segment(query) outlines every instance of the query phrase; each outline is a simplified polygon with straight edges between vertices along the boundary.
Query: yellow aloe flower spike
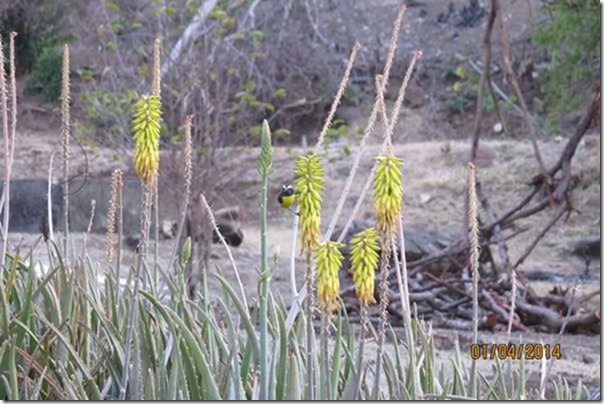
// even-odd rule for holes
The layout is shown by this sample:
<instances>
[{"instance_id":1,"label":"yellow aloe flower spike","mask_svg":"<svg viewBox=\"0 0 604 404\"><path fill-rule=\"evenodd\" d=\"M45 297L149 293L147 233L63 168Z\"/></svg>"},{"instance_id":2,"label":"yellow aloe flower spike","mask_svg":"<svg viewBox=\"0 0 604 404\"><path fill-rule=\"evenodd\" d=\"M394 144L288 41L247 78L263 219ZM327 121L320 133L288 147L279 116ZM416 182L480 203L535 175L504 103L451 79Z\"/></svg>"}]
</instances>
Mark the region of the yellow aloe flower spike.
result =
<instances>
[{"instance_id":1,"label":"yellow aloe flower spike","mask_svg":"<svg viewBox=\"0 0 604 404\"><path fill-rule=\"evenodd\" d=\"M402 162L399 158L392 156L380 156L376 158L377 162L376 173L374 183L374 206L377 224L377 229L381 234L394 233L398 222L398 216L400 212L403 195L402 178L402 174L400 169Z\"/></svg>"},{"instance_id":2,"label":"yellow aloe flower spike","mask_svg":"<svg viewBox=\"0 0 604 404\"><path fill-rule=\"evenodd\" d=\"M366 306L375 302L374 296L375 272L378 266L379 258L379 238L374 228L369 228L353 236L351 243L351 266L356 293L362 305Z\"/></svg>"},{"instance_id":3,"label":"yellow aloe flower spike","mask_svg":"<svg viewBox=\"0 0 604 404\"><path fill-rule=\"evenodd\" d=\"M339 249L345 246L343 244L333 241L328 241L318 245L316 252L317 284L318 305L322 311L329 313L339 308L339 300L340 286L338 273L343 260L343 256Z\"/></svg>"},{"instance_id":4,"label":"yellow aloe flower spike","mask_svg":"<svg viewBox=\"0 0 604 404\"><path fill-rule=\"evenodd\" d=\"M132 129L135 142L134 159L134 164L136 172L142 182L147 185L152 184L157 174L159 167L159 145L161 114L161 102L158 96L144 96L135 104L132 122Z\"/></svg>"},{"instance_id":5,"label":"yellow aloe flower spike","mask_svg":"<svg viewBox=\"0 0 604 404\"><path fill-rule=\"evenodd\" d=\"M312 152L305 156L299 156L296 161L295 166L295 172L296 178L294 184L299 200L299 209L301 236L301 253L311 253L318 243L320 232L322 199L320 193L323 189L324 181L324 171L319 157Z\"/></svg>"}]
</instances>

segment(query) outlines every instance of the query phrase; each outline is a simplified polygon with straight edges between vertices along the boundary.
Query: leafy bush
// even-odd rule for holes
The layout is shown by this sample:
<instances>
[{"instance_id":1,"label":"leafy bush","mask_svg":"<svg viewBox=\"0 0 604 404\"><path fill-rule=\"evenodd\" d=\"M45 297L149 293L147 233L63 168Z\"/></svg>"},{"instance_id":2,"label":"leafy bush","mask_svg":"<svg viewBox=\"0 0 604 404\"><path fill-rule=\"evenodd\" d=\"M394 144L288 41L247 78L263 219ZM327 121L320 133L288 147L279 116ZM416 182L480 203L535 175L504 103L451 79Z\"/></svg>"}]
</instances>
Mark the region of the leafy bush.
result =
<instances>
[{"instance_id":1,"label":"leafy bush","mask_svg":"<svg viewBox=\"0 0 604 404\"><path fill-rule=\"evenodd\" d=\"M81 105L85 114L86 119L78 120L82 130L81 133L88 138L95 139L95 134L102 133L102 142L115 148L123 147L131 144L130 127L123 111L130 111L135 101L139 96L135 90L129 89L113 92L98 86L88 91L83 91L80 95ZM94 78L89 80L90 83L95 84Z\"/></svg>"},{"instance_id":2,"label":"leafy bush","mask_svg":"<svg viewBox=\"0 0 604 404\"><path fill-rule=\"evenodd\" d=\"M25 74L31 72L36 62L47 47L58 45L70 38L62 35L63 20L65 12L63 3L52 0L12 0L5 5L0 5L0 33L5 39L11 31L19 33L15 42L16 56L16 63L20 74Z\"/></svg>"},{"instance_id":3,"label":"leafy bush","mask_svg":"<svg viewBox=\"0 0 604 404\"><path fill-rule=\"evenodd\" d=\"M545 96L546 104L549 110L548 116L550 123L555 124L563 114L573 110L586 101L585 92L593 85L594 79L599 81L600 63L600 30L601 24L599 2L594 0L558 0L545 5L553 14L553 20L548 24L536 30L533 37L536 42L546 48L551 62L551 67L542 78L541 83Z\"/></svg>"},{"instance_id":4,"label":"leafy bush","mask_svg":"<svg viewBox=\"0 0 604 404\"><path fill-rule=\"evenodd\" d=\"M46 101L54 101L59 98L61 91L61 82L62 56L58 48L53 46L49 46L44 48L34 65L34 67L25 84L27 90L41 94L42 98Z\"/></svg>"}]
</instances>

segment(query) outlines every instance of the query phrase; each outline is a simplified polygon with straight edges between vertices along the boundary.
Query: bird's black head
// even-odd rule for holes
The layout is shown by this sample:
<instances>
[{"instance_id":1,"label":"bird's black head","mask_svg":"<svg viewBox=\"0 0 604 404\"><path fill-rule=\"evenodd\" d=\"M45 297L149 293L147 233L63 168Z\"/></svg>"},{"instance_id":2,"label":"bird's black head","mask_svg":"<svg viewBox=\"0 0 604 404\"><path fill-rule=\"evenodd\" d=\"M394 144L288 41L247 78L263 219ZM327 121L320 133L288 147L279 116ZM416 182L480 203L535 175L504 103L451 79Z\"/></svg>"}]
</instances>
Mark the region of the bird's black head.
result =
<instances>
[{"instance_id":1,"label":"bird's black head","mask_svg":"<svg viewBox=\"0 0 604 404\"><path fill-rule=\"evenodd\" d=\"M294 189L291 185L287 184L288 185L283 185L282 188L281 194L285 196L290 196L294 194Z\"/></svg>"}]
</instances>

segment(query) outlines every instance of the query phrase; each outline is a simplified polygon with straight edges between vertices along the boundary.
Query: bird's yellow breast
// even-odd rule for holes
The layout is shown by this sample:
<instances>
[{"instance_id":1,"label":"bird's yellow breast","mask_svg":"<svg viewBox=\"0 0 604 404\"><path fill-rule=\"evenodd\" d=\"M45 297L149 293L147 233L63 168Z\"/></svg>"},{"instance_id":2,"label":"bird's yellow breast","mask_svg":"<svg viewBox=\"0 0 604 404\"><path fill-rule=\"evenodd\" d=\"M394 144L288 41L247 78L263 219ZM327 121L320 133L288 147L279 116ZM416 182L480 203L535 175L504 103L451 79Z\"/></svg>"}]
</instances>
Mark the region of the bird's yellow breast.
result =
<instances>
[{"instance_id":1,"label":"bird's yellow breast","mask_svg":"<svg viewBox=\"0 0 604 404\"><path fill-rule=\"evenodd\" d=\"M294 205L296 198L295 194L293 195L288 195L290 196L284 195L279 195L279 196L278 200L281 206L285 208L289 208L293 205Z\"/></svg>"}]
</instances>

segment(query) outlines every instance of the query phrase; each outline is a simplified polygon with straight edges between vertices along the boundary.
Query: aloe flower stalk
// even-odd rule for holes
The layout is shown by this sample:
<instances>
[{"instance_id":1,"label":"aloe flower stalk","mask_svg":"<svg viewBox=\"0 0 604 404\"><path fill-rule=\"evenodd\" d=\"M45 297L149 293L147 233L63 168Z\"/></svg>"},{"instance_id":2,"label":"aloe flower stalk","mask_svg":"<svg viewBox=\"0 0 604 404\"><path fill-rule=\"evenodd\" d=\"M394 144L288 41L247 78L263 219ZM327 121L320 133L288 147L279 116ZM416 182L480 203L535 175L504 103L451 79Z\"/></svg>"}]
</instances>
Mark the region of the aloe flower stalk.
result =
<instances>
[{"instance_id":1,"label":"aloe flower stalk","mask_svg":"<svg viewBox=\"0 0 604 404\"><path fill-rule=\"evenodd\" d=\"M328 241L318 245L316 250L317 286L318 305L323 312L330 313L339 308L339 300L340 286L338 274L342 264L343 256L339 249L344 247L343 244L333 241Z\"/></svg>"},{"instance_id":2,"label":"aloe flower stalk","mask_svg":"<svg viewBox=\"0 0 604 404\"><path fill-rule=\"evenodd\" d=\"M375 272L378 266L379 256L379 238L374 228L369 228L353 236L351 243L351 266L356 293L362 305L366 306L375 302L374 294L375 276Z\"/></svg>"},{"instance_id":3,"label":"aloe flower stalk","mask_svg":"<svg viewBox=\"0 0 604 404\"><path fill-rule=\"evenodd\" d=\"M270 374L268 330L268 308L270 272L268 260L268 246L267 242L268 234L267 205L269 178L272 168L272 154L271 133L268 123L265 119L262 126L261 149L258 170L261 177L262 189L261 187L260 209L261 215L260 219L261 227L261 260L260 299L260 357L260 390L259 400L269 400L269 382Z\"/></svg>"},{"instance_id":4,"label":"aloe flower stalk","mask_svg":"<svg viewBox=\"0 0 604 404\"><path fill-rule=\"evenodd\" d=\"M402 162L399 158L392 156L380 156L376 158L377 164L376 173L374 183L374 206L377 222L377 229L383 235L388 233L393 234L396 230L399 215L403 196L402 175L400 169Z\"/></svg>"},{"instance_id":5,"label":"aloe flower stalk","mask_svg":"<svg viewBox=\"0 0 604 404\"><path fill-rule=\"evenodd\" d=\"M294 184L298 195L299 207L299 219L301 234L301 254L306 256L306 273L305 282L307 286L306 311L307 317L306 321L307 351L307 368L306 400L313 400L315 396L314 369L314 330L312 325L314 314L314 273L311 261L312 254L318 243L320 232L322 199L320 193L323 189L324 181L324 171L320 159L313 151L307 155L298 157L295 164L295 174L296 178Z\"/></svg>"},{"instance_id":6,"label":"aloe flower stalk","mask_svg":"<svg viewBox=\"0 0 604 404\"><path fill-rule=\"evenodd\" d=\"M323 189L324 182L324 171L319 157L315 154L311 152L306 156L299 156L295 164L295 173L296 177L295 184L296 192L298 193L301 236L302 242L301 249L301 253L310 254L318 243L320 232L322 199L320 193Z\"/></svg>"},{"instance_id":7,"label":"aloe flower stalk","mask_svg":"<svg viewBox=\"0 0 604 404\"><path fill-rule=\"evenodd\" d=\"M148 186L153 184L159 168L159 145L161 114L161 102L159 96L144 96L135 104L132 124L135 143L134 158L134 164L136 172L142 182Z\"/></svg>"}]
</instances>

